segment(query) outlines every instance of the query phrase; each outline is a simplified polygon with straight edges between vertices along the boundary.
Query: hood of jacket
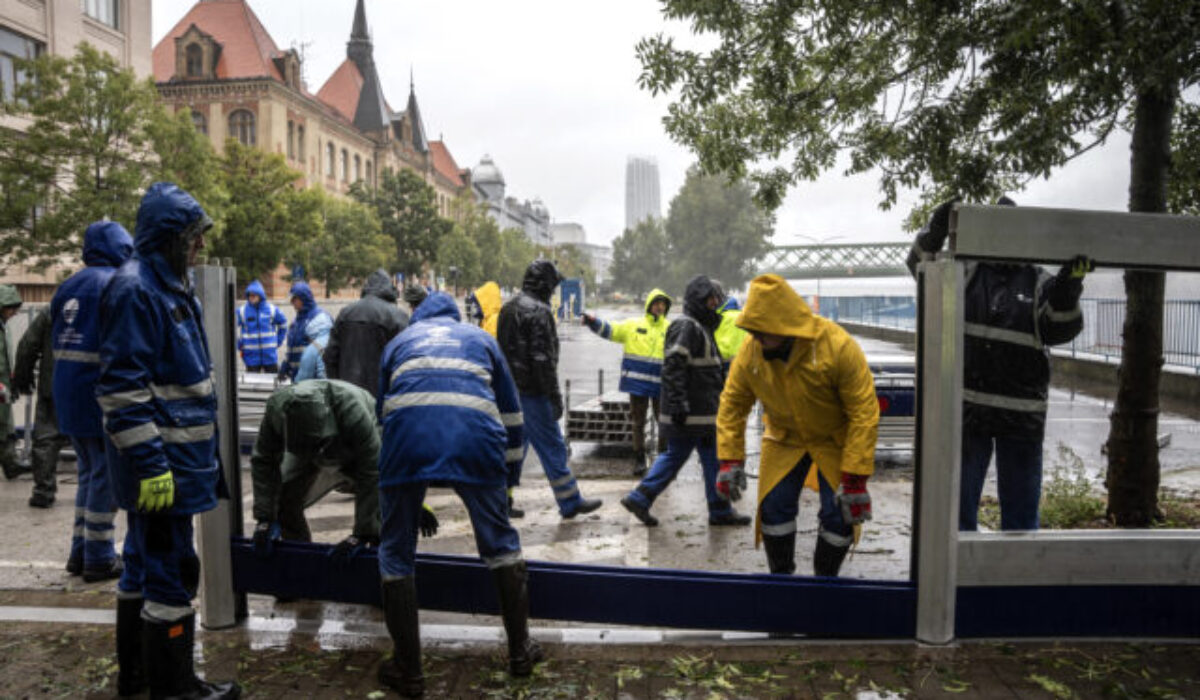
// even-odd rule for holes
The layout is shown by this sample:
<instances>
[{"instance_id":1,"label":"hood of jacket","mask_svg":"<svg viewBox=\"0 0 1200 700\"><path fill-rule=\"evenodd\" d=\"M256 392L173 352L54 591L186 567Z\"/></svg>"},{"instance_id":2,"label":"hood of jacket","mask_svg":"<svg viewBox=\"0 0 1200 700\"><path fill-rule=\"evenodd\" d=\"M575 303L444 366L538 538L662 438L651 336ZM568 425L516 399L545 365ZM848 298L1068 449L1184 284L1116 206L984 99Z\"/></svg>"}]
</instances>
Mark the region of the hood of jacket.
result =
<instances>
[{"instance_id":1,"label":"hood of jacket","mask_svg":"<svg viewBox=\"0 0 1200 700\"><path fill-rule=\"evenodd\" d=\"M284 443L286 451L299 455L310 456L337 435L337 421L330 408L330 392L328 380L311 380L292 385L285 389L290 393L282 406L285 415L284 428Z\"/></svg>"},{"instance_id":2,"label":"hood of jacket","mask_svg":"<svg viewBox=\"0 0 1200 700\"><path fill-rule=\"evenodd\" d=\"M664 318L669 312L673 301L670 296L659 288L651 289L644 306L645 314L649 316L651 313L650 308L652 304L661 299L666 303L666 309L663 314Z\"/></svg>"},{"instance_id":3,"label":"hood of jacket","mask_svg":"<svg viewBox=\"0 0 1200 700\"><path fill-rule=\"evenodd\" d=\"M183 234L188 228L197 225L204 226L208 217L198 202L188 193L172 183L158 182L148 188L139 206L135 229L136 234L134 243L138 253L145 256L160 250L167 242L170 237Z\"/></svg>"},{"instance_id":4,"label":"hood of jacket","mask_svg":"<svg viewBox=\"0 0 1200 700\"><path fill-rule=\"evenodd\" d=\"M745 306L741 313L736 325L746 331L811 340L819 335L819 323L809 307L797 292L782 278L772 273L756 277L751 283Z\"/></svg>"},{"instance_id":5,"label":"hood of jacket","mask_svg":"<svg viewBox=\"0 0 1200 700\"><path fill-rule=\"evenodd\" d=\"M499 313L502 303L500 288L496 282L490 281L480 286L474 293L478 304L485 317L492 316Z\"/></svg>"},{"instance_id":6,"label":"hood of jacket","mask_svg":"<svg viewBox=\"0 0 1200 700\"><path fill-rule=\"evenodd\" d=\"M391 304L395 304L399 298L399 294L392 281L390 276L384 269L378 269L371 273L367 279L362 291L362 297L372 296L377 297Z\"/></svg>"},{"instance_id":7,"label":"hood of jacket","mask_svg":"<svg viewBox=\"0 0 1200 700\"><path fill-rule=\"evenodd\" d=\"M308 316L316 307L316 301L309 285L303 281L298 281L293 284L290 289L289 298L300 298L302 302L302 306L298 314L299 317Z\"/></svg>"},{"instance_id":8,"label":"hood of jacket","mask_svg":"<svg viewBox=\"0 0 1200 700\"><path fill-rule=\"evenodd\" d=\"M707 299L715 293L720 295L720 289L711 279L704 275L696 275L687 285L684 296L684 309L685 313L698 321L703 325L711 330L715 330L720 324L721 317L715 310L707 307Z\"/></svg>"},{"instance_id":9,"label":"hood of jacket","mask_svg":"<svg viewBox=\"0 0 1200 700\"><path fill-rule=\"evenodd\" d=\"M741 306L735 297L728 296L718 309L719 314L728 311L735 311L740 310Z\"/></svg>"},{"instance_id":10,"label":"hood of jacket","mask_svg":"<svg viewBox=\"0 0 1200 700\"><path fill-rule=\"evenodd\" d=\"M250 295L253 294L259 295L260 301L266 301L266 294L264 288L259 280L256 279L247 285L245 292L245 296L248 300Z\"/></svg>"},{"instance_id":11,"label":"hood of jacket","mask_svg":"<svg viewBox=\"0 0 1200 700\"><path fill-rule=\"evenodd\" d=\"M121 224L111 221L100 221L89 225L84 234L83 259L88 267L118 267L131 257L134 247L133 238Z\"/></svg>"},{"instance_id":12,"label":"hood of jacket","mask_svg":"<svg viewBox=\"0 0 1200 700\"><path fill-rule=\"evenodd\" d=\"M411 318L412 325L427 319L442 317L450 318L457 322L461 320L461 315L456 301L448 294L441 292L435 292L427 297L416 309Z\"/></svg>"},{"instance_id":13,"label":"hood of jacket","mask_svg":"<svg viewBox=\"0 0 1200 700\"><path fill-rule=\"evenodd\" d=\"M554 288L558 286L562 279L561 275L552 261L544 259L534 260L528 267L523 278L522 289L544 303L548 303Z\"/></svg>"},{"instance_id":14,"label":"hood of jacket","mask_svg":"<svg viewBox=\"0 0 1200 700\"><path fill-rule=\"evenodd\" d=\"M0 284L0 308L4 308L22 305L22 300L18 291L14 286L5 284Z\"/></svg>"}]
</instances>

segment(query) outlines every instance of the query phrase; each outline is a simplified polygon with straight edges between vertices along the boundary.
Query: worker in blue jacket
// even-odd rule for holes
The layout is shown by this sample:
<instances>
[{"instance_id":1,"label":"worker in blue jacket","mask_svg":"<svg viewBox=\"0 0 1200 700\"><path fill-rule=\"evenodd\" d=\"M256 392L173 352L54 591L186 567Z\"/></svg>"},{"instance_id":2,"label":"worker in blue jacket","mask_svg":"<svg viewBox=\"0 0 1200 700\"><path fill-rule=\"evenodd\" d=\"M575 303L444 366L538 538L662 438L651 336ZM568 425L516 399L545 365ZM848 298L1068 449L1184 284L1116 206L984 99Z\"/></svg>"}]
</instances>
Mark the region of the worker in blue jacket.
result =
<instances>
[{"instance_id":1,"label":"worker in blue jacket","mask_svg":"<svg viewBox=\"0 0 1200 700\"><path fill-rule=\"evenodd\" d=\"M383 353L377 409L384 429L379 463L382 523L379 561L386 623L394 644L394 659L381 665L378 679L404 696L419 697L423 691L414 560L422 503L429 485L452 487L465 504L475 533L477 550L496 580L508 642L510 673L526 677L543 655L540 646L528 636L527 573L518 534L509 521L506 489L518 484L523 457L523 420L517 389L498 344L488 333L470 323L462 323L455 299L444 293L433 293L415 310L409 327L390 341Z\"/></svg>"},{"instance_id":2,"label":"worker in blue jacket","mask_svg":"<svg viewBox=\"0 0 1200 700\"><path fill-rule=\"evenodd\" d=\"M278 371L278 347L283 344L287 334L287 319L281 310L273 304L266 300L266 294L260 281L256 279L247 286L245 294L247 302L237 309L236 318L239 332L238 349L247 371L253 373L266 373L273 374Z\"/></svg>"},{"instance_id":3,"label":"worker in blue jacket","mask_svg":"<svg viewBox=\"0 0 1200 700\"><path fill-rule=\"evenodd\" d=\"M91 582L118 577L121 573L121 564L114 547L114 521L117 508L108 474L101 409L94 397L100 368L99 343L101 293L116 271L133 253L133 239L120 223L104 221L89 225L84 236L83 259L86 266L60 285L50 304L51 342L54 367L52 386L59 431L68 437L76 454L77 482L75 519L67 570ZM118 623L136 621L141 611L136 600L118 600Z\"/></svg>"},{"instance_id":4,"label":"worker in blue jacket","mask_svg":"<svg viewBox=\"0 0 1200 700\"><path fill-rule=\"evenodd\" d=\"M217 401L200 304L192 289L189 273L212 222L197 201L173 183L156 183L146 191L137 213L134 256L120 267L102 293L100 304L100 370L96 391L110 445L108 464L118 505L128 513L128 529L123 549L125 570L118 584L118 599L143 601L141 613L145 669L151 697L237 698L241 691L235 683L209 683L196 677L193 666L195 613L191 605L199 584L200 563L193 547L193 515L216 508L218 497L228 497L217 454ZM131 656L118 656L121 673L138 662ZM118 650L126 648L127 629L118 627Z\"/></svg>"},{"instance_id":5,"label":"worker in blue jacket","mask_svg":"<svg viewBox=\"0 0 1200 700\"><path fill-rule=\"evenodd\" d=\"M293 284L290 291L290 299L296 315L287 332L287 356L279 371L280 379L294 380L300 368L302 358L305 350L315 337L307 327L315 320L322 319L321 325L324 326L327 320L326 335L333 324L333 318L317 304L310 287L306 282L298 281Z\"/></svg>"}]
</instances>

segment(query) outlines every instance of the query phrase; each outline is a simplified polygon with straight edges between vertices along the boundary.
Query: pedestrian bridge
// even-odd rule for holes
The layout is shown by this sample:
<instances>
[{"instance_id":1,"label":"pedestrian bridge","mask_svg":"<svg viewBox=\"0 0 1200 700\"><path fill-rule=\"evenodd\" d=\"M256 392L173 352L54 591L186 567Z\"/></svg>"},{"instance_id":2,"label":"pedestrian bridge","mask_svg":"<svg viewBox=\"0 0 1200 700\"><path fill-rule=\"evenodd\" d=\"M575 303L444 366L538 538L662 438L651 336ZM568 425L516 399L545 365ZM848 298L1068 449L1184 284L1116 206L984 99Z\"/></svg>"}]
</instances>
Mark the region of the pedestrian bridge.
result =
<instances>
[{"instance_id":1,"label":"pedestrian bridge","mask_svg":"<svg viewBox=\"0 0 1200 700\"><path fill-rule=\"evenodd\" d=\"M761 274L772 273L787 279L824 279L858 277L908 277L910 273L905 264L911 243L886 242L880 243L806 245L792 246L779 246L770 250L757 266L757 272Z\"/></svg>"}]
</instances>

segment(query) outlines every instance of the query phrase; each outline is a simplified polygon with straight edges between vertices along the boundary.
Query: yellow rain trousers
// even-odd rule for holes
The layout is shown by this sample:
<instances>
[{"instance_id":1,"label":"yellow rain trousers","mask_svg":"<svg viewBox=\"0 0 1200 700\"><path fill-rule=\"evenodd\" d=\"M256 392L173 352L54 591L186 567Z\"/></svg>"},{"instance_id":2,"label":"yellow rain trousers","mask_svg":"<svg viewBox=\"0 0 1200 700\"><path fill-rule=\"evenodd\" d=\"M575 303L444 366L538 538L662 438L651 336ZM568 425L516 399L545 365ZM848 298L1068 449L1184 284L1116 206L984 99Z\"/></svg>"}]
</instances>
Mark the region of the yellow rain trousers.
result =
<instances>
[{"instance_id":1,"label":"yellow rain trousers","mask_svg":"<svg viewBox=\"0 0 1200 700\"><path fill-rule=\"evenodd\" d=\"M842 472L873 475L879 413L872 374L860 347L846 331L835 323L814 315L800 296L783 279L775 275L762 275L752 281L746 304L737 322L743 330L792 337L794 341L787 360L764 360L761 343L753 339L747 340L734 360L721 397L717 423L718 456L722 460L744 460L747 418L756 401L762 402L765 417L755 527L755 546L761 542L761 519L758 514L764 497L794 468L806 452L810 454L818 470L835 489L840 485ZM806 485L816 490L816 470L810 470Z\"/></svg>"}]
</instances>

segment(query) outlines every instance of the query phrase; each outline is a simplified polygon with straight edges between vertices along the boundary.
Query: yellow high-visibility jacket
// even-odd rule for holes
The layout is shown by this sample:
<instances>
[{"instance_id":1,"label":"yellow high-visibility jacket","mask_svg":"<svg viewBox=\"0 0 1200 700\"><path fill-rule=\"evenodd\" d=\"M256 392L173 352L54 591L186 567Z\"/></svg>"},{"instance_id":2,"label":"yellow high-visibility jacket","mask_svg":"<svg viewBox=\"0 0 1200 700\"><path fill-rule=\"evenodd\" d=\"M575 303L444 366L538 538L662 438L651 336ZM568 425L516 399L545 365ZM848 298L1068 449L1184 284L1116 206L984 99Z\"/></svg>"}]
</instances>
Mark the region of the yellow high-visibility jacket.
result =
<instances>
[{"instance_id":1,"label":"yellow high-visibility jacket","mask_svg":"<svg viewBox=\"0 0 1200 700\"><path fill-rule=\"evenodd\" d=\"M502 305L501 292L497 283L489 280L473 292L483 314L481 327L495 338L497 334L498 315Z\"/></svg>"},{"instance_id":2,"label":"yellow high-visibility jacket","mask_svg":"<svg viewBox=\"0 0 1200 700\"><path fill-rule=\"evenodd\" d=\"M657 287L649 293L646 300L644 316L611 323L598 319L590 326L591 330L604 338L623 345L624 351L621 367L621 376L618 389L629 394L657 398L660 392L665 337L669 323L665 313L657 318L649 312L651 305L658 300L665 301L668 313L672 302L671 297Z\"/></svg>"},{"instance_id":3,"label":"yellow high-visibility jacket","mask_svg":"<svg viewBox=\"0 0 1200 700\"><path fill-rule=\"evenodd\" d=\"M722 460L744 460L747 417L757 399L764 405L765 425L759 474L758 504L808 453L828 483L837 489L843 472L873 475L879 411L871 370L858 343L836 323L814 315L799 295L777 275L763 275L752 281L746 305L737 322L741 329L795 338L787 360L764 360L761 343L748 339L734 360L721 397L717 423L718 456ZM756 517L755 546L761 541L761 518ZM815 470L811 470L806 485L816 488Z\"/></svg>"}]
</instances>

